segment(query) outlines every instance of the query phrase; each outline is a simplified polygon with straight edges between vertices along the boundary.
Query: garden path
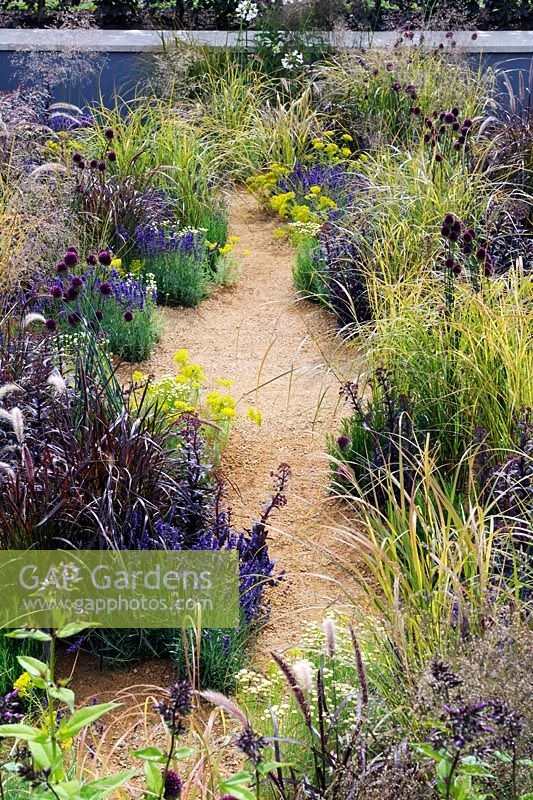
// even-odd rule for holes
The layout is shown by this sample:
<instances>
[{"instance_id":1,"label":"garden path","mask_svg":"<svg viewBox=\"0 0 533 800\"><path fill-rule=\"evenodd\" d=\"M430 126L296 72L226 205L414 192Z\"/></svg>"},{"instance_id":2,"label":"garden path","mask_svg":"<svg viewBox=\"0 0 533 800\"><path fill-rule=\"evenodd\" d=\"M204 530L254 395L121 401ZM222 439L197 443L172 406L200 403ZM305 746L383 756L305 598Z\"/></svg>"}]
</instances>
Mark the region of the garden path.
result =
<instances>
[{"instance_id":1,"label":"garden path","mask_svg":"<svg viewBox=\"0 0 533 800\"><path fill-rule=\"evenodd\" d=\"M165 309L166 325L163 341L143 368L158 376L175 371L172 356L180 347L188 348L192 362L202 364L207 376L233 379L232 393L243 410L256 401L264 416L260 429L249 421L237 423L223 457L222 470L229 486L228 498L236 525L246 526L270 494L272 482L269 472L285 461L293 471L286 507L276 514L269 547L288 578L272 596L272 616L258 643L258 656L299 643L303 620L321 618L333 599L338 607L343 593L316 575L326 569L329 576L336 574L334 566L320 548L336 549L332 527L340 523L341 507L327 498L328 464L324 456L327 434L338 430L339 402L339 382L353 374L358 351L336 337L333 317L315 305L298 297L292 282L293 249L284 241L272 236L277 224L247 192L232 194L230 209L230 233L241 238L234 251L240 262L240 273L235 286L220 289L195 309Z\"/></svg>"},{"instance_id":2,"label":"garden path","mask_svg":"<svg viewBox=\"0 0 533 800\"><path fill-rule=\"evenodd\" d=\"M306 620L321 620L328 606L340 607L344 599L341 588L319 577L322 573L339 580L343 576L327 552L339 552L334 527L343 524L342 506L327 496L328 463L324 455L327 434L336 432L342 409L339 405L339 382L353 375L359 355L356 348L342 342L335 334L334 319L316 305L298 298L291 279L294 252L287 243L272 236L277 224L248 193L238 192L230 199L230 233L241 238L234 252L240 263L240 273L234 286L220 288L196 309L164 309L166 324L163 339L148 362L130 367L161 376L175 373L174 352L187 347L193 362L201 364L207 376L233 378L232 392L243 411L255 400L264 417L260 429L248 420L239 422L233 430L220 467L228 483L228 497L235 525L246 526L269 496L272 484L270 471L285 461L293 469L286 507L277 512L270 536L270 548L287 578L272 594L272 614L256 645L253 660L258 666L265 665L271 650L279 652L298 643ZM148 686L166 686L172 681L172 667L169 661L153 660L119 673L100 672L97 660L84 656L74 671L73 686L80 700L94 694L101 701L117 697L124 703L122 724L116 719L118 732L138 713L138 705L149 692ZM69 674L73 659L64 657L61 672Z\"/></svg>"}]
</instances>

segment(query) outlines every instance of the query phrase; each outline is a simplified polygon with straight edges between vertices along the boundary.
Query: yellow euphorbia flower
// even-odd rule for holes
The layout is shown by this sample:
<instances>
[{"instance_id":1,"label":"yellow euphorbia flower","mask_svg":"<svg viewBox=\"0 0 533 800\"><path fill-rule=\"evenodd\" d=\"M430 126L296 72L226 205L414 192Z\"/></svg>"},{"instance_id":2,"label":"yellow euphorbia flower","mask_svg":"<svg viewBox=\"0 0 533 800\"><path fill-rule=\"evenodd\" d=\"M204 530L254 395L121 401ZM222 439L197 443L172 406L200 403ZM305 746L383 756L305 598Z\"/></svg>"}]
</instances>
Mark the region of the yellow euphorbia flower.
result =
<instances>
[{"instance_id":1,"label":"yellow euphorbia flower","mask_svg":"<svg viewBox=\"0 0 533 800\"><path fill-rule=\"evenodd\" d=\"M23 672L16 680L13 685L13 689L17 690L20 697L24 697L28 696L33 684L32 679L28 672Z\"/></svg>"},{"instance_id":2,"label":"yellow euphorbia flower","mask_svg":"<svg viewBox=\"0 0 533 800\"><path fill-rule=\"evenodd\" d=\"M173 357L174 362L180 365L185 365L189 363L189 358L188 349L182 348L175 353Z\"/></svg>"},{"instance_id":3,"label":"yellow euphorbia flower","mask_svg":"<svg viewBox=\"0 0 533 800\"><path fill-rule=\"evenodd\" d=\"M259 427L261 426L262 422L262 412L259 410L252 407L249 407L247 411L247 417Z\"/></svg>"}]
</instances>

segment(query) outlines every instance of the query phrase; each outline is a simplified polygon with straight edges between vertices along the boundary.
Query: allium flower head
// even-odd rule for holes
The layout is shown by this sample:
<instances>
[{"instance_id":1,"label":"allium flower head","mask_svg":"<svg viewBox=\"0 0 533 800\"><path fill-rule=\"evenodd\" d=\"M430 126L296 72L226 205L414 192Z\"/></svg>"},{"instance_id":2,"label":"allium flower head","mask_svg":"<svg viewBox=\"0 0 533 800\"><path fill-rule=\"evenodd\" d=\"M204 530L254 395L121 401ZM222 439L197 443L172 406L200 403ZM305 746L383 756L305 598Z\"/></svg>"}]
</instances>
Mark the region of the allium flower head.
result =
<instances>
[{"instance_id":1,"label":"allium flower head","mask_svg":"<svg viewBox=\"0 0 533 800\"><path fill-rule=\"evenodd\" d=\"M56 330L57 326L57 322L56 320L52 318L48 318L45 322L45 326L48 330L52 332Z\"/></svg>"},{"instance_id":2,"label":"allium flower head","mask_svg":"<svg viewBox=\"0 0 533 800\"><path fill-rule=\"evenodd\" d=\"M343 434L337 438L337 444L341 451L345 451L350 445L351 441L349 437Z\"/></svg>"},{"instance_id":3,"label":"allium flower head","mask_svg":"<svg viewBox=\"0 0 533 800\"><path fill-rule=\"evenodd\" d=\"M117 155L115 151L114 150L110 150L107 154L108 160L111 162L116 162L117 158Z\"/></svg>"},{"instance_id":4,"label":"allium flower head","mask_svg":"<svg viewBox=\"0 0 533 800\"><path fill-rule=\"evenodd\" d=\"M68 267L64 260L59 262L56 265L56 272L59 273L66 272L68 271Z\"/></svg>"},{"instance_id":5,"label":"allium flower head","mask_svg":"<svg viewBox=\"0 0 533 800\"><path fill-rule=\"evenodd\" d=\"M82 154L79 152L75 152L72 157L72 159L75 164L79 164L82 160Z\"/></svg>"},{"instance_id":6,"label":"allium flower head","mask_svg":"<svg viewBox=\"0 0 533 800\"><path fill-rule=\"evenodd\" d=\"M103 249L98 252L98 262L104 266L110 266L112 259L111 253L107 249Z\"/></svg>"},{"instance_id":7,"label":"allium flower head","mask_svg":"<svg viewBox=\"0 0 533 800\"><path fill-rule=\"evenodd\" d=\"M102 321L103 319L103 312L99 309L98 308L95 312L95 316L98 321Z\"/></svg>"},{"instance_id":8,"label":"allium flower head","mask_svg":"<svg viewBox=\"0 0 533 800\"><path fill-rule=\"evenodd\" d=\"M110 127L106 129L104 134L106 138L110 141L114 138L114 130Z\"/></svg>"},{"instance_id":9,"label":"allium flower head","mask_svg":"<svg viewBox=\"0 0 533 800\"><path fill-rule=\"evenodd\" d=\"M164 794L164 800L177 800L181 794L182 786L182 782L178 774L173 770L168 770L168 771L165 777Z\"/></svg>"},{"instance_id":10,"label":"allium flower head","mask_svg":"<svg viewBox=\"0 0 533 800\"><path fill-rule=\"evenodd\" d=\"M71 285L73 288L78 289L82 288L84 285L83 279L79 276L74 276L71 281Z\"/></svg>"},{"instance_id":11,"label":"allium flower head","mask_svg":"<svg viewBox=\"0 0 533 800\"><path fill-rule=\"evenodd\" d=\"M59 299L61 298L63 293L61 288L58 286L52 286L50 290L50 295L55 299Z\"/></svg>"},{"instance_id":12,"label":"allium flower head","mask_svg":"<svg viewBox=\"0 0 533 800\"><path fill-rule=\"evenodd\" d=\"M98 262L97 256L95 254L91 253L87 255L86 260L87 264L91 266L96 266Z\"/></svg>"},{"instance_id":13,"label":"allium flower head","mask_svg":"<svg viewBox=\"0 0 533 800\"><path fill-rule=\"evenodd\" d=\"M169 693L170 697L161 701L154 706L154 710L159 713L170 733L175 735L179 735L185 731L185 727L183 723L183 718L189 715L192 709L192 705L193 693L191 683L187 680L183 680L178 682L169 688Z\"/></svg>"},{"instance_id":14,"label":"allium flower head","mask_svg":"<svg viewBox=\"0 0 533 800\"><path fill-rule=\"evenodd\" d=\"M132 311L130 310L126 310L123 314L123 318L125 322L129 323L133 321L134 315Z\"/></svg>"},{"instance_id":15,"label":"allium flower head","mask_svg":"<svg viewBox=\"0 0 533 800\"><path fill-rule=\"evenodd\" d=\"M110 296L112 293L112 288L111 284L107 281L103 281L100 285L99 290L102 296Z\"/></svg>"}]
</instances>

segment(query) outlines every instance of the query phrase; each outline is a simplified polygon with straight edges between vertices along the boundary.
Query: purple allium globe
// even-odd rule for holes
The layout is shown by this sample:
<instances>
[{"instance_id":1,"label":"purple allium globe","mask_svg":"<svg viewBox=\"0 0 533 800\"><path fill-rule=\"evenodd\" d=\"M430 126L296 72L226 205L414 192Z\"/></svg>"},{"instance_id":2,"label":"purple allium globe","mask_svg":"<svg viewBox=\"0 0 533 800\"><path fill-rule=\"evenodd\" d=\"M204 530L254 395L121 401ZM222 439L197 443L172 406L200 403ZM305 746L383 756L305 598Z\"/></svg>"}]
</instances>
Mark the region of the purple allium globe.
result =
<instances>
[{"instance_id":1,"label":"purple allium globe","mask_svg":"<svg viewBox=\"0 0 533 800\"><path fill-rule=\"evenodd\" d=\"M79 152L75 152L72 157L72 159L75 164L79 164L82 160L82 154Z\"/></svg>"},{"instance_id":2,"label":"purple allium globe","mask_svg":"<svg viewBox=\"0 0 533 800\"><path fill-rule=\"evenodd\" d=\"M349 437L345 435L342 435L337 438L337 444L341 451L345 451L350 445L351 441Z\"/></svg>"},{"instance_id":3,"label":"purple allium globe","mask_svg":"<svg viewBox=\"0 0 533 800\"><path fill-rule=\"evenodd\" d=\"M102 296L110 296L112 293L112 288L111 284L107 281L105 281L100 284L99 290Z\"/></svg>"},{"instance_id":4,"label":"purple allium globe","mask_svg":"<svg viewBox=\"0 0 533 800\"><path fill-rule=\"evenodd\" d=\"M84 170L86 165L85 162L86 161L81 160L83 161L78 162L76 166L81 170Z\"/></svg>"},{"instance_id":5,"label":"purple allium globe","mask_svg":"<svg viewBox=\"0 0 533 800\"><path fill-rule=\"evenodd\" d=\"M451 213L447 213L444 218L444 225L446 225L450 227L453 226L454 222L455 222L455 218Z\"/></svg>"},{"instance_id":6,"label":"purple allium globe","mask_svg":"<svg viewBox=\"0 0 533 800\"><path fill-rule=\"evenodd\" d=\"M110 127L106 129L104 133L105 137L110 141L114 138L114 130Z\"/></svg>"},{"instance_id":7,"label":"purple allium globe","mask_svg":"<svg viewBox=\"0 0 533 800\"><path fill-rule=\"evenodd\" d=\"M67 272L68 270L67 264L63 261L61 261L56 264L56 272L59 273Z\"/></svg>"},{"instance_id":8,"label":"purple allium globe","mask_svg":"<svg viewBox=\"0 0 533 800\"><path fill-rule=\"evenodd\" d=\"M106 169L106 165L104 161L102 160L101 159L98 163L98 169L100 172L104 172Z\"/></svg>"},{"instance_id":9,"label":"purple allium globe","mask_svg":"<svg viewBox=\"0 0 533 800\"><path fill-rule=\"evenodd\" d=\"M71 302L75 300L76 300L78 296L78 292L74 286L70 285L66 291L63 296L66 302Z\"/></svg>"},{"instance_id":10,"label":"purple allium globe","mask_svg":"<svg viewBox=\"0 0 533 800\"><path fill-rule=\"evenodd\" d=\"M445 259L445 267L450 270L452 270L454 268L455 264L455 262L453 258L449 257Z\"/></svg>"},{"instance_id":11,"label":"purple allium globe","mask_svg":"<svg viewBox=\"0 0 533 800\"><path fill-rule=\"evenodd\" d=\"M449 238L451 232L451 228L447 225L443 225L441 229L441 235L445 238Z\"/></svg>"},{"instance_id":12,"label":"purple allium globe","mask_svg":"<svg viewBox=\"0 0 533 800\"><path fill-rule=\"evenodd\" d=\"M95 316L98 321L102 321L103 319L103 312L99 309L98 308L95 312Z\"/></svg>"},{"instance_id":13,"label":"purple allium globe","mask_svg":"<svg viewBox=\"0 0 533 800\"><path fill-rule=\"evenodd\" d=\"M98 258L97 257L94 253L91 253L87 255L86 260L87 264L91 266L96 266L98 262Z\"/></svg>"},{"instance_id":14,"label":"purple allium globe","mask_svg":"<svg viewBox=\"0 0 533 800\"><path fill-rule=\"evenodd\" d=\"M435 153L435 158L436 162L440 163L441 162L444 160L444 157L441 151L437 151L436 155Z\"/></svg>"},{"instance_id":15,"label":"purple allium globe","mask_svg":"<svg viewBox=\"0 0 533 800\"><path fill-rule=\"evenodd\" d=\"M104 266L110 266L112 261L112 256L109 250L103 249L98 252L98 262Z\"/></svg>"},{"instance_id":16,"label":"purple allium globe","mask_svg":"<svg viewBox=\"0 0 533 800\"><path fill-rule=\"evenodd\" d=\"M76 289L81 289L84 285L83 279L79 276L74 276L71 281L71 286Z\"/></svg>"},{"instance_id":17,"label":"purple allium globe","mask_svg":"<svg viewBox=\"0 0 533 800\"><path fill-rule=\"evenodd\" d=\"M110 150L107 154L108 160L111 162L116 162L117 158L117 155L115 151L114 150Z\"/></svg>"},{"instance_id":18,"label":"purple allium globe","mask_svg":"<svg viewBox=\"0 0 533 800\"><path fill-rule=\"evenodd\" d=\"M129 323L133 321L134 315L132 311L130 310L126 310L123 314L123 318L125 322Z\"/></svg>"},{"instance_id":19,"label":"purple allium globe","mask_svg":"<svg viewBox=\"0 0 533 800\"><path fill-rule=\"evenodd\" d=\"M81 322L82 318L79 312L75 311L72 311L68 316L68 321L71 326L75 326L79 324Z\"/></svg>"},{"instance_id":20,"label":"purple allium globe","mask_svg":"<svg viewBox=\"0 0 533 800\"><path fill-rule=\"evenodd\" d=\"M90 160L89 165L90 169L95 170L98 168L98 160L94 158Z\"/></svg>"},{"instance_id":21,"label":"purple allium globe","mask_svg":"<svg viewBox=\"0 0 533 800\"><path fill-rule=\"evenodd\" d=\"M52 286L50 290L50 295L55 299L59 299L62 297L63 293L62 289L58 286Z\"/></svg>"},{"instance_id":22,"label":"purple allium globe","mask_svg":"<svg viewBox=\"0 0 533 800\"><path fill-rule=\"evenodd\" d=\"M476 253L476 256L479 261L483 261L485 260L487 256L487 252L486 248L482 247L479 247Z\"/></svg>"},{"instance_id":23,"label":"purple allium globe","mask_svg":"<svg viewBox=\"0 0 533 800\"><path fill-rule=\"evenodd\" d=\"M64 255L63 260L66 265L70 268L78 264L79 260L77 253L69 250Z\"/></svg>"},{"instance_id":24,"label":"purple allium globe","mask_svg":"<svg viewBox=\"0 0 533 800\"><path fill-rule=\"evenodd\" d=\"M57 322L56 320L52 318L48 318L45 322L45 326L48 330L52 332L56 330L57 326Z\"/></svg>"},{"instance_id":25,"label":"purple allium globe","mask_svg":"<svg viewBox=\"0 0 533 800\"><path fill-rule=\"evenodd\" d=\"M165 777L164 794L164 800L177 800L180 796L182 788L182 782L178 774L172 770L169 769Z\"/></svg>"}]
</instances>

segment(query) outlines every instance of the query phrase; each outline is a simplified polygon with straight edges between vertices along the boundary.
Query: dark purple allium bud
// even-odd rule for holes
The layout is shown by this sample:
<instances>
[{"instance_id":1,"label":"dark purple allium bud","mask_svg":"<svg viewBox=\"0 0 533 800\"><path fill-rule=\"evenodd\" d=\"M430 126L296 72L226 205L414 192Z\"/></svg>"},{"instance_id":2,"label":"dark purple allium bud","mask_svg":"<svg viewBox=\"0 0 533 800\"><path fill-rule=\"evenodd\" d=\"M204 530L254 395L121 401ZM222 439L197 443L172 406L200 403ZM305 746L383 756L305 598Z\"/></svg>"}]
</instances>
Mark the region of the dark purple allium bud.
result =
<instances>
[{"instance_id":1,"label":"dark purple allium bud","mask_svg":"<svg viewBox=\"0 0 533 800\"><path fill-rule=\"evenodd\" d=\"M455 262L453 258L449 257L450 258L446 258L445 263L446 268L450 270L452 270L455 264Z\"/></svg>"},{"instance_id":2,"label":"dark purple allium bud","mask_svg":"<svg viewBox=\"0 0 533 800\"><path fill-rule=\"evenodd\" d=\"M473 120L469 118L465 118L465 119L463 122L463 126L468 127L466 128L471 128L473 124Z\"/></svg>"},{"instance_id":3,"label":"dark purple allium bud","mask_svg":"<svg viewBox=\"0 0 533 800\"><path fill-rule=\"evenodd\" d=\"M487 255L487 250L483 247L479 247L476 253L476 257L479 261L483 261L486 259Z\"/></svg>"},{"instance_id":4,"label":"dark purple allium bud","mask_svg":"<svg viewBox=\"0 0 533 800\"><path fill-rule=\"evenodd\" d=\"M112 293L112 287L110 283L106 281L105 281L100 284L99 290L102 296L110 296Z\"/></svg>"},{"instance_id":5,"label":"dark purple allium bud","mask_svg":"<svg viewBox=\"0 0 533 800\"><path fill-rule=\"evenodd\" d=\"M75 326L79 324L80 323L82 318L79 312L75 311L72 311L68 316L68 321L71 326Z\"/></svg>"},{"instance_id":6,"label":"dark purple allium bud","mask_svg":"<svg viewBox=\"0 0 533 800\"><path fill-rule=\"evenodd\" d=\"M461 142L457 140L453 142L453 146L452 144L454 150L458 151L460 150L462 146Z\"/></svg>"},{"instance_id":7,"label":"dark purple allium bud","mask_svg":"<svg viewBox=\"0 0 533 800\"><path fill-rule=\"evenodd\" d=\"M451 113L457 118L460 112L460 111L458 107L454 107L451 109Z\"/></svg>"},{"instance_id":8,"label":"dark purple allium bud","mask_svg":"<svg viewBox=\"0 0 533 800\"><path fill-rule=\"evenodd\" d=\"M445 125L441 125L439 128L439 132L440 134L444 134L446 130L446 129Z\"/></svg>"},{"instance_id":9,"label":"dark purple allium bud","mask_svg":"<svg viewBox=\"0 0 533 800\"><path fill-rule=\"evenodd\" d=\"M68 288L64 294L64 298L67 302L71 302L77 299L78 295L78 292L75 287L71 285Z\"/></svg>"},{"instance_id":10,"label":"dark purple allium bud","mask_svg":"<svg viewBox=\"0 0 533 800\"><path fill-rule=\"evenodd\" d=\"M99 309L95 311L95 316L98 321L102 321L103 317L103 312Z\"/></svg>"},{"instance_id":11,"label":"dark purple allium bud","mask_svg":"<svg viewBox=\"0 0 533 800\"><path fill-rule=\"evenodd\" d=\"M64 262L69 268L78 265L79 259L77 253L69 250L64 254L63 259Z\"/></svg>"},{"instance_id":12,"label":"dark purple allium bud","mask_svg":"<svg viewBox=\"0 0 533 800\"><path fill-rule=\"evenodd\" d=\"M75 164L79 164L82 160L82 155L80 152L76 152L72 155L72 159Z\"/></svg>"},{"instance_id":13,"label":"dark purple allium bud","mask_svg":"<svg viewBox=\"0 0 533 800\"><path fill-rule=\"evenodd\" d=\"M165 777L164 792L164 800L177 800L180 796L182 788L182 782L178 774L174 770L169 769Z\"/></svg>"},{"instance_id":14,"label":"dark purple allium bud","mask_svg":"<svg viewBox=\"0 0 533 800\"><path fill-rule=\"evenodd\" d=\"M454 221L452 226L452 230L456 232L456 233L460 233L461 231L461 223L458 219Z\"/></svg>"},{"instance_id":15,"label":"dark purple allium bud","mask_svg":"<svg viewBox=\"0 0 533 800\"><path fill-rule=\"evenodd\" d=\"M58 286L52 286L50 290L50 295L55 299L59 299L61 298L63 293L61 288Z\"/></svg>"},{"instance_id":16,"label":"dark purple allium bud","mask_svg":"<svg viewBox=\"0 0 533 800\"><path fill-rule=\"evenodd\" d=\"M485 276L488 277L492 274L493 270L492 264L490 261L486 261L483 267L483 271Z\"/></svg>"},{"instance_id":17,"label":"dark purple allium bud","mask_svg":"<svg viewBox=\"0 0 533 800\"><path fill-rule=\"evenodd\" d=\"M77 254L78 254L78 249L75 245L71 245L67 247L67 252L73 252Z\"/></svg>"},{"instance_id":18,"label":"dark purple allium bud","mask_svg":"<svg viewBox=\"0 0 533 800\"><path fill-rule=\"evenodd\" d=\"M462 268L460 264L456 262L455 262L452 268L452 271L454 275L458 276L461 272Z\"/></svg>"},{"instance_id":19,"label":"dark purple allium bud","mask_svg":"<svg viewBox=\"0 0 533 800\"><path fill-rule=\"evenodd\" d=\"M415 116L419 116L421 112L421 108L419 106L415 106L410 109L411 113L415 115Z\"/></svg>"},{"instance_id":20,"label":"dark purple allium bud","mask_svg":"<svg viewBox=\"0 0 533 800\"><path fill-rule=\"evenodd\" d=\"M98 252L98 261L104 266L110 266L112 259L111 253L107 249L103 249Z\"/></svg>"},{"instance_id":21,"label":"dark purple allium bud","mask_svg":"<svg viewBox=\"0 0 533 800\"><path fill-rule=\"evenodd\" d=\"M423 138L424 140L424 142L428 143L430 142L432 137L430 133L425 133Z\"/></svg>"},{"instance_id":22,"label":"dark purple allium bud","mask_svg":"<svg viewBox=\"0 0 533 800\"><path fill-rule=\"evenodd\" d=\"M86 161L81 160L83 161L78 162L76 166L81 170L84 170L86 165L85 162Z\"/></svg>"},{"instance_id":23,"label":"dark purple allium bud","mask_svg":"<svg viewBox=\"0 0 533 800\"><path fill-rule=\"evenodd\" d=\"M56 272L60 273L67 272L68 270L67 263L66 265L65 261L61 261L56 264Z\"/></svg>"},{"instance_id":24,"label":"dark purple allium bud","mask_svg":"<svg viewBox=\"0 0 533 800\"><path fill-rule=\"evenodd\" d=\"M391 87L395 92L398 92L401 88L401 84L397 81L393 83Z\"/></svg>"},{"instance_id":25,"label":"dark purple allium bud","mask_svg":"<svg viewBox=\"0 0 533 800\"><path fill-rule=\"evenodd\" d=\"M52 332L56 330L57 326L57 322L56 320L52 318L48 318L45 322L45 326L48 330Z\"/></svg>"},{"instance_id":26,"label":"dark purple allium bud","mask_svg":"<svg viewBox=\"0 0 533 800\"><path fill-rule=\"evenodd\" d=\"M464 135L460 135L457 139L457 141L461 146L464 145L466 140Z\"/></svg>"},{"instance_id":27,"label":"dark purple allium bud","mask_svg":"<svg viewBox=\"0 0 533 800\"><path fill-rule=\"evenodd\" d=\"M425 126L431 129L433 128L433 124L432 120L428 117L425 117L424 122Z\"/></svg>"},{"instance_id":28,"label":"dark purple allium bud","mask_svg":"<svg viewBox=\"0 0 533 800\"><path fill-rule=\"evenodd\" d=\"M443 50L444 49L444 45L441 41L441 43L439 43L438 48L439 50Z\"/></svg>"},{"instance_id":29,"label":"dark purple allium bud","mask_svg":"<svg viewBox=\"0 0 533 800\"><path fill-rule=\"evenodd\" d=\"M83 279L79 276L74 276L71 281L71 286L76 289L81 289L84 285Z\"/></svg>"},{"instance_id":30,"label":"dark purple allium bud","mask_svg":"<svg viewBox=\"0 0 533 800\"><path fill-rule=\"evenodd\" d=\"M444 112L440 112L440 115L439 113L438 117L440 121L444 121L446 116L446 113Z\"/></svg>"},{"instance_id":31,"label":"dark purple allium bud","mask_svg":"<svg viewBox=\"0 0 533 800\"><path fill-rule=\"evenodd\" d=\"M262 753L267 744L266 740L261 735L254 732L252 728L247 726L237 738L235 742L238 749L251 760L253 764L257 766L261 760Z\"/></svg>"},{"instance_id":32,"label":"dark purple allium bud","mask_svg":"<svg viewBox=\"0 0 533 800\"><path fill-rule=\"evenodd\" d=\"M349 437L345 435L342 435L337 438L337 444L341 451L345 451L350 445L351 441Z\"/></svg>"},{"instance_id":33,"label":"dark purple allium bud","mask_svg":"<svg viewBox=\"0 0 533 800\"><path fill-rule=\"evenodd\" d=\"M101 159L98 163L98 169L100 172L104 172L106 169L106 165L104 161L102 160Z\"/></svg>"},{"instance_id":34,"label":"dark purple allium bud","mask_svg":"<svg viewBox=\"0 0 533 800\"><path fill-rule=\"evenodd\" d=\"M465 236L467 233L469 237L472 241L476 236L476 232L474 231L475 230L471 228L466 231L465 232Z\"/></svg>"},{"instance_id":35,"label":"dark purple allium bud","mask_svg":"<svg viewBox=\"0 0 533 800\"><path fill-rule=\"evenodd\" d=\"M387 62L389 63L386 63L385 67L388 72L391 72L393 69L393 65L391 62Z\"/></svg>"},{"instance_id":36,"label":"dark purple allium bud","mask_svg":"<svg viewBox=\"0 0 533 800\"><path fill-rule=\"evenodd\" d=\"M459 239L459 234L457 231L453 230L452 230L449 237L451 242L457 242Z\"/></svg>"},{"instance_id":37,"label":"dark purple allium bud","mask_svg":"<svg viewBox=\"0 0 533 800\"><path fill-rule=\"evenodd\" d=\"M110 141L114 138L114 130L110 127L106 129L104 133L105 137Z\"/></svg>"},{"instance_id":38,"label":"dark purple allium bud","mask_svg":"<svg viewBox=\"0 0 533 800\"><path fill-rule=\"evenodd\" d=\"M472 252L472 248L470 244L466 243L465 243L462 248L463 253L466 255L470 255Z\"/></svg>"},{"instance_id":39,"label":"dark purple allium bud","mask_svg":"<svg viewBox=\"0 0 533 800\"><path fill-rule=\"evenodd\" d=\"M132 311L130 310L126 310L123 314L123 318L125 322L129 323L133 321L134 315Z\"/></svg>"},{"instance_id":40,"label":"dark purple allium bud","mask_svg":"<svg viewBox=\"0 0 533 800\"><path fill-rule=\"evenodd\" d=\"M466 230L463 235L463 239L465 243L470 243L473 239L473 237L470 230Z\"/></svg>"},{"instance_id":41,"label":"dark purple allium bud","mask_svg":"<svg viewBox=\"0 0 533 800\"><path fill-rule=\"evenodd\" d=\"M441 151L438 151L435 156L435 160L439 163L443 161L444 157Z\"/></svg>"},{"instance_id":42,"label":"dark purple allium bud","mask_svg":"<svg viewBox=\"0 0 533 800\"><path fill-rule=\"evenodd\" d=\"M86 260L87 264L91 266L96 266L98 262L97 256L95 254L91 253L87 255Z\"/></svg>"},{"instance_id":43,"label":"dark purple allium bud","mask_svg":"<svg viewBox=\"0 0 533 800\"><path fill-rule=\"evenodd\" d=\"M455 117L453 113L451 112L447 112L444 117L444 121L448 124L450 124L454 122L455 121Z\"/></svg>"},{"instance_id":44,"label":"dark purple allium bud","mask_svg":"<svg viewBox=\"0 0 533 800\"><path fill-rule=\"evenodd\" d=\"M117 155L115 151L114 150L110 150L107 154L107 156L110 162L116 162L117 158Z\"/></svg>"},{"instance_id":45,"label":"dark purple allium bud","mask_svg":"<svg viewBox=\"0 0 533 800\"><path fill-rule=\"evenodd\" d=\"M441 235L445 238L449 238L451 232L451 228L447 225L443 225L441 229Z\"/></svg>"},{"instance_id":46,"label":"dark purple allium bud","mask_svg":"<svg viewBox=\"0 0 533 800\"><path fill-rule=\"evenodd\" d=\"M459 122L456 119L452 124L452 129L455 131L459 131L461 126Z\"/></svg>"},{"instance_id":47,"label":"dark purple allium bud","mask_svg":"<svg viewBox=\"0 0 533 800\"><path fill-rule=\"evenodd\" d=\"M454 225L455 221L455 217L451 213L447 213L444 218L444 224L450 227Z\"/></svg>"},{"instance_id":48,"label":"dark purple allium bud","mask_svg":"<svg viewBox=\"0 0 533 800\"><path fill-rule=\"evenodd\" d=\"M95 170L98 168L98 160L94 158L90 160L89 165L90 169Z\"/></svg>"}]
</instances>

